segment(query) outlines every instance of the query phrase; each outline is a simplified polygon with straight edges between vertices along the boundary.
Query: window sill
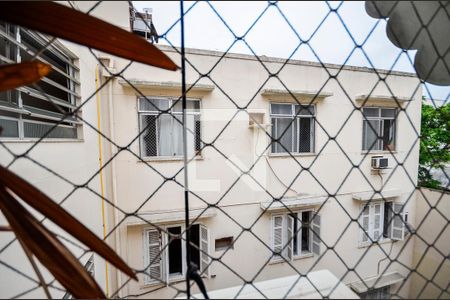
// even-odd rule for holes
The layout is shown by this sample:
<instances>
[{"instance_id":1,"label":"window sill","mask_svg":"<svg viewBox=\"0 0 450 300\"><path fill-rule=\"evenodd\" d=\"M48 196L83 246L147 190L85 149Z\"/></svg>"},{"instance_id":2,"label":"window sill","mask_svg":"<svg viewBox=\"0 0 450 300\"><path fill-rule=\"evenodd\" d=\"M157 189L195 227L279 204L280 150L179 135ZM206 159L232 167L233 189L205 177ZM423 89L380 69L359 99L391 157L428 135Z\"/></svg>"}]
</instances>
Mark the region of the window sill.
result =
<instances>
[{"instance_id":1,"label":"window sill","mask_svg":"<svg viewBox=\"0 0 450 300\"><path fill-rule=\"evenodd\" d=\"M280 158L287 157L291 157L292 154L293 157L308 157L317 156L317 153L313 152L308 152L310 153L293 153L292 152L290 156L288 153L269 153L268 156L270 158L275 158L282 157Z\"/></svg>"},{"instance_id":2,"label":"window sill","mask_svg":"<svg viewBox=\"0 0 450 300\"><path fill-rule=\"evenodd\" d=\"M314 257L314 254L312 253L311 253L300 254L302 255L293 256L292 261L309 258ZM269 265L275 264L286 263L286 260L289 261L288 259L285 260L281 258L274 258L270 260Z\"/></svg>"},{"instance_id":3,"label":"window sill","mask_svg":"<svg viewBox=\"0 0 450 300\"><path fill-rule=\"evenodd\" d=\"M371 246L375 246L377 244L375 243L369 242L365 242L363 243L359 243L357 248L366 248ZM389 238L385 238L385 239L378 241L378 244L386 244L396 242L399 240L393 240Z\"/></svg>"},{"instance_id":4,"label":"window sill","mask_svg":"<svg viewBox=\"0 0 450 300\"><path fill-rule=\"evenodd\" d=\"M315 255L311 252L307 252L309 253L306 253L299 255L293 257L293 260L297 260L301 259L310 258L314 256Z\"/></svg>"},{"instance_id":5,"label":"window sill","mask_svg":"<svg viewBox=\"0 0 450 300\"><path fill-rule=\"evenodd\" d=\"M86 141L83 139L70 139L56 138L54 139L43 139L38 142L41 143L82 143ZM35 143L40 139L24 139L6 138L0 138L0 142L5 143Z\"/></svg>"},{"instance_id":6,"label":"window sill","mask_svg":"<svg viewBox=\"0 0 450 300\"><path fill-rule=\"evenodd\" d=\"M149 162L181 162L185 159L181 156L173 157L163 156L165 157L145 157L141 159L143 160L137 160L138 163ZM204 160L204 156L200 155L193 158L195 159L192 160Z\"/></svg>"},{"instance_id":7,"label":"window sill","mask_svg":"<svg viewBox=\"0 0 450 300\"><path fill-rule=\"evenodd\" d=\"M145 289L157 287L162 287L167 285L166 283L158 281L154 282L146 283L140 286L141 291L143 289ZM178 277L169 278L169 284L173 284L177 283L182 282L186 279L185 278L184 276L176 276Z\"/></svg>"},{"instance_id":8,"label":"window sill","mask_svg":"<svg viewBox=\"0 0 450 300\"><path fill-rule=\"evenodd\" d=\"M362 152L361 150L361 155L370 154L368 155L374 154L378 154L376 155L383 154L395 154L399 153L395 150L390 151L388 150L373 150L369 151L363 150Z\"/></svg>"}]
</instances>

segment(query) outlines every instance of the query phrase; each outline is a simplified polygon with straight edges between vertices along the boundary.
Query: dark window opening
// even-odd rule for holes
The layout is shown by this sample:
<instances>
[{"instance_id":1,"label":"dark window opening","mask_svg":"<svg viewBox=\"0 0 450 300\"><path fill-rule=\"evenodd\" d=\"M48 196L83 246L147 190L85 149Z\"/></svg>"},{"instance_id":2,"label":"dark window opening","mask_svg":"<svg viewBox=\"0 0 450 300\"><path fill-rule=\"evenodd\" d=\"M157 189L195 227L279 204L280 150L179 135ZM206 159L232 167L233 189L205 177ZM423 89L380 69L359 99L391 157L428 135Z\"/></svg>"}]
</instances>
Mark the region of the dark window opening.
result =
<instances>
[{"instance_id":1,"label":"dark window opening","mask_svg":"<svg viewBox=\"0 0 450 300\"><path fill-rule=\"evenodd\" d=\"M290 215L293 219L293 253L294 255L298 255L298 218L297 214L290 214Z\"/></svg>"},{"instance_id":2,"label":"dark window opening","mask_svg":"<svg viewBox=\"0 0 450 300\"><path fill-rule=\"evenodd\" d=\"M168 228L169 238L168 252L169 260L169 275L182 274L182 254L181 231L181 226L176 227Z\"/></svg>"},{"instance_id":3,"label":"dark window opening","mask_svg":"<svg viewBox=\"0 0 450 300\"><path fill-rule=\"evenodd\" d=\"M309 211L307 212L302 212L302 225L301 236L302 240L301 249L302 253L305 252L310 252L310 236L309 227L310 213Z\"/></svg>"},{"instance_id":4,"label":"dark window opening","mask_svg":"<svg viewBox=\"0 0 450 300\"><path fill-rule=\"evenodd\" d=\"M200 227L197 223L197 225L192 225L190 231L189 230L190 241L191 245L190 246L191 261L197 265L197 267L200 267L200 251L198 250L200 246Z\"/></svg>"},{"instance_id":5,"label":"dark window opening","mask_svg":"<svg viewBox=\"0 0 450 300\"><path fill-rule=\"evenodd\" d=\"M312 152L311 146L312 128L311 124L312 126L313 119L311 118L299 118L300 125L299 136L299 151L297 152Z\"/></svg>"}]
</instances>

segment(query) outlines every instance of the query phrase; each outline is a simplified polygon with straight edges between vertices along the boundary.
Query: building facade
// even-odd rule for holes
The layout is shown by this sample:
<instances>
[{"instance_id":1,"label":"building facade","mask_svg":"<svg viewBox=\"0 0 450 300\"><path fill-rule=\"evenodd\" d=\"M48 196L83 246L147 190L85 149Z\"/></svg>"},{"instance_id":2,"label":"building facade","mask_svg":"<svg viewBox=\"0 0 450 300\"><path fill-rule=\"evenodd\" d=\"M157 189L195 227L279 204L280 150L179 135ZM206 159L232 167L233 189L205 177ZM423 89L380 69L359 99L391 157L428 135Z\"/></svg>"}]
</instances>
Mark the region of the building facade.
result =
<instances>
[{"instance_id":1,"label":"building facade","mask_svg":"<svg viewBox=\"0 0 450 300\"><path fill-rule=\"evenodd\" d=\"M408 233L409 223L414 225L419 147L420 117L422 89L415 74L293 60L285 64L285 59L191 49L186 49L188 94L186 117L190 214L192 225L190 232L192 260L198 265L208 291L242 284L246 281L260 281L325 269L365 297L384 297L391 292L407 298L410 289L408 276L413 260L413 240ZM95 269L99 279L112 293L120 287L119 297L174 297L185 288L184 187L181 94L181 74L133 63L118 77L110 77L125 68L129 62L97 52L104 65L98 66L97 83L95 78L97 62L87 50L67 43L66 47L74 53L77 92L66 91L73 101L63 107L72 109L91 97L100 85L104 86L98 94L98 110L94 101L87 101L79 115L96 129L100 119L102 161L107 163L102 172L104 190L100 188L98 156L99 150L98 134L87 123L66 122L64 127L76 131L75 137L46 138L31 155L47 167L57 169L65 177L75 176L83 182L93 174L92 189L97 192L86 191L92 216L85 220L101 236L100 193L109 201L106 206L108 241L139 275L138 283L110 268L105 278L104 266L99 258ZM127 3L111 4L99 6L94 14L131 31ZM57 178L49 179L32 169L32 165L12 170L27 175L32 182L58 200L64 199L64 189L54 188ZM26 150L34 140L26 135L26 117L18 117L18 131L1 140L16 153ZM165 46L158 47L176 62L180 61L178 50ZM374 156L388 159L388 168L377 169L372 166ZM6 104L16 109L29 109L23 97L18 105ZM74 194L73 211L81 210L78 200L84 196ZM377 290L366 291L365 284L374 283L377 278ZM2 164L7 164L13 157L2 154ZM2 112L2 123L14 118ZM88 4L79 4L80 8L87 9ZM387 253L394 261L386 260Z\"/></svg>"}]
</instances>

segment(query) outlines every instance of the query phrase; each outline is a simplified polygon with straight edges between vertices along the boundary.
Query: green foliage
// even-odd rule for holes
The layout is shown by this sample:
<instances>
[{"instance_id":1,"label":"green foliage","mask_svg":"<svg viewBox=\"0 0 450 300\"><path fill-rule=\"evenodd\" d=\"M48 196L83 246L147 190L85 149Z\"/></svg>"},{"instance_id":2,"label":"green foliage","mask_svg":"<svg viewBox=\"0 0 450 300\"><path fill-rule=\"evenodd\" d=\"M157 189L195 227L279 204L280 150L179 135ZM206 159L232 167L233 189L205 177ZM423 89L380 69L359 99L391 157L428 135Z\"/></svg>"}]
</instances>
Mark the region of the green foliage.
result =
<instances>
[{"instance_id":1,"label":"green foliage","mask_svg":"<svg viewBox=\"0 0 450 300\"><path fill-rule=\"evenodd\" d=\"M431 105L423 103L422 108L421 131L419 166L419 185L422 186L432 188L441 188L439 181L433 179L430 173L430 169L443 168L445 164L450 162L450 148L449 144L450 140L450 103L437 108L435 108Z\"/></svg>"}]
</instances>

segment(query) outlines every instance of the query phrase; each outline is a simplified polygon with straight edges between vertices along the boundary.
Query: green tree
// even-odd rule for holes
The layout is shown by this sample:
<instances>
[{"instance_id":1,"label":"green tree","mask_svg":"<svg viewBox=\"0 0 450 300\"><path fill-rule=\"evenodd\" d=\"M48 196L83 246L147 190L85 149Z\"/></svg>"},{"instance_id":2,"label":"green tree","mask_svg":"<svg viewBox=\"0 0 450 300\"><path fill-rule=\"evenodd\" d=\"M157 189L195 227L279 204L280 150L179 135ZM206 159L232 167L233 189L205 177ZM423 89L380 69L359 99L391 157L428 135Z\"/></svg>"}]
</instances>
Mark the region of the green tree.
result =
<instances>
[{"instance_id":1,"label":"green tree","mask_svg":"<svg viewBox=\"0 0 450 300\"><path fill-rule=\"evenodd\" d=\"M450 140L450 102L436 109L434 106L423 103L422 108L421 131L420 146L419 169L419 185L424 187L435 188L442 188L440 182L432 178L430 171L432 169L442 169L446 164L450 162L450 148L449 144Z\"/></svg>"}]
</instances>

